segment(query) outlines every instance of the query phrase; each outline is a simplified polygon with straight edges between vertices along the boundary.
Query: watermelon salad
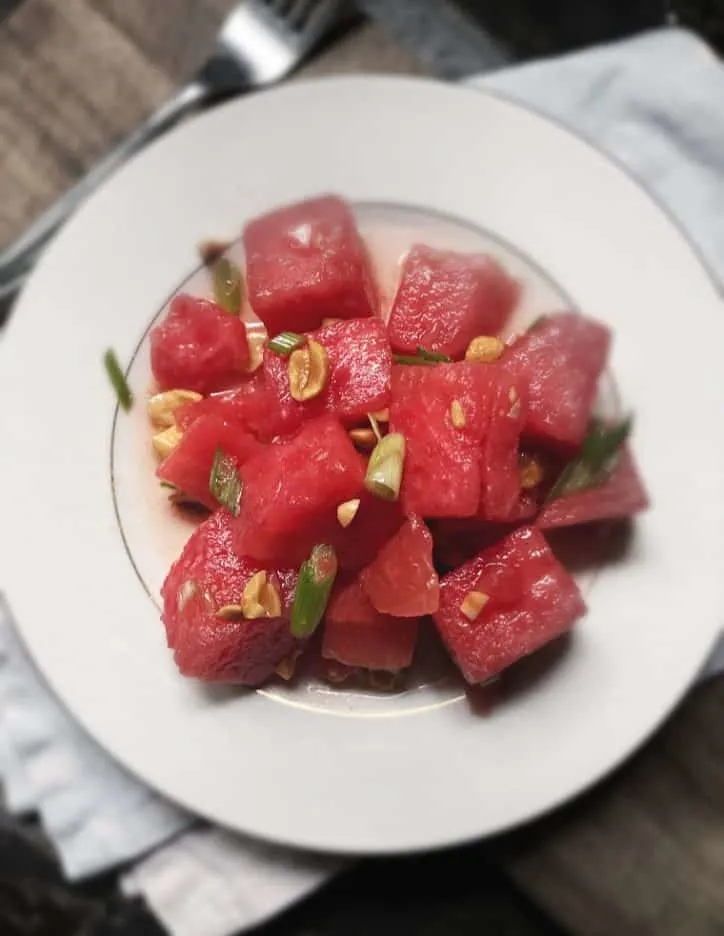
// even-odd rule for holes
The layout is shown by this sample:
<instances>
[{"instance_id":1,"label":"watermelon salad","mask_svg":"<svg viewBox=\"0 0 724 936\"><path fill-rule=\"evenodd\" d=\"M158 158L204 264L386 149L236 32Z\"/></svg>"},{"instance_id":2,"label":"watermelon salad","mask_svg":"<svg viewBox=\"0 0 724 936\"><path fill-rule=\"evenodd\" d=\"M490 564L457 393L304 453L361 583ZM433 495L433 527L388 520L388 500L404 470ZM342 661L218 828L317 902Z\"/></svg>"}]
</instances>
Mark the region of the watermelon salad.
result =
<instances>
[{"instance_id":1,"label":"watermelon salad","mask_svg":"<svg viewBox=\"0 0 724 936\"><path fill-rule=\"evenodd\" d=\"M154 386L148 405L160 481L175 509L195 508L199 522L163 583L163 625L180 673L202 680L258 686L270 679L292 678L301 658L327 661L334 681L367 673L373 687L393 676L396 686L412 664L421 628L433 629L468 684L484 683L575 626L586 610L578 585L546 541L551 529L623 520L647 508L648 500L629 446L631 419L602 420L593 409L612 340L608 328L576 311L547 309L515 334L509 327L523 288L496 257L413 245L400 264L397 293L383 303L366 247L348 203L336 196L321 196L271 212L248 223L243 232L243 270L218 250L210 257L215 299L178 295L149 335ZM123 403L131 400L114 361L108 367Z\"/></svg>"}]
</instances>

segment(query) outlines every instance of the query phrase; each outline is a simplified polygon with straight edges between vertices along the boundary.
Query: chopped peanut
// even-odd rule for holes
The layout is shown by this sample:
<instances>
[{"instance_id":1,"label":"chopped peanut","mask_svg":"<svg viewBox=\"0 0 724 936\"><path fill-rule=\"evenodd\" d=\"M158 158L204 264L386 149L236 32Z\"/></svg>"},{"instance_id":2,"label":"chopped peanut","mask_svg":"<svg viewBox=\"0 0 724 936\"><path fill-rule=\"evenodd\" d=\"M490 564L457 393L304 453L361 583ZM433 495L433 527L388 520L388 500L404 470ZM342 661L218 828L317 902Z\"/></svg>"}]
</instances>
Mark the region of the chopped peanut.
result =
<instances>
[{"instance_id":1,"label":"chopped peanut","mask_svg":"<svg viewBox=\"0 0 724 936\"><path fill-rule=\"evenodd\" d=\"M355 446L365 451L372 451L377 443L377 438L374 432L371 428L359 428L357 429L350 429L349 434L350 438Z\"/></svg>"},{"instance_id":2,"label":"chopped peanut","mask_svg":"<svg viewBox=\"0 0 724 936\"><path fill-rule=\"evenodd\" d=\"M483 363L490 363L500 358L505 349L505 345L499 338L492 336L479 336L472 339L468 346L465 355L465 360Z\"/></svg>"},{"instance_id":3,"label":"chopped peanut","mask_svg":"<svg viewBox=\"0 0 724 936\"><path fill-rule=\"evenodd\" d=\"M249 619L263 617L279 617L281 613L281 599L278 591L272 583L268 581L266 571L261 570L252 576L246 586L242 595L241 606L244 617Z\"/></svg>"},{"instance_id":4,"label":"chopped peanut","mask_svg":"<svg viewBox=\"0 0 724 936\"><path fill-rule=\"evenodd\" d=\"M460 607L461 612L471 621L474 621L479 615L489 600L489 595L483 592L476 591L472 591L467 594Z\"/></svg>"},{"instance_id":5,"label":"chopped peanut","mask_svg":"<svg viewBox=\"0 0 724 936\"><path fill-rule=\"evenodd\" d=\"M529 455L521 455L519 462L519 470L521 487L525 490L529 490L538 486L542 481L544 476L544 472L540 463L533 457Z\"/></svg>"},{"instance_id":6,"label":"chopped peanut","mask_svg":"<svg viewBox=\"0 0 724 936\"><path fill-rule=\"evenodd\" d=\"M466 419L464 411L459 400L456 399L452 401L450 412L452 424L455 428L460 429L464 428L466 424Z\"/></svg>"},{"instance_id":7,"label":"chopped peanut","mask_svg":"<svg viewBox=\"0 0 724 936\"><path fill-rule=\"evenodd\" d=\"M149 417L154 424L165 427L173 426L175 422L174 411L181 406L190 403L199 401L203 398L201 394L191 390L181 389L174 389L155 394L149 400L147 406Z\"/></svg>"},{"instance_id":8,"label":"chopped peanut","mask_svg":"<svg viewBox=\"0 0 724 936\"><path fill-rule=\"evenodd\" d=\"M306 346L293 351L289 358L288 370L291 396L298 401L303 401L311 399L319 395L325 389L329 368L329 364L326 349L316 341L309 339Z\"/></svg>"},{"instance_id":9,"label":"chopped peanut","mask_svg":"<svg viewBox=\"0 0 724 936\"><path fill-rule=\"evenodd\" d=\"M356 498L340 504L337 508L336 514L339 524L344 528L348 527L355 517L360 505L360 499Z\"/></svg>"},{"instance_id":10,"label":"chopped peanut","mask_svg":"<svg viewBox=\"0 0 724 936\"><path fill-rule=\"evenodd\" d=\"M168 456L175 450L182 438L183 434L175 425L173 425L155 434L152 438L153 446L157 454L164 460Z\"/></svg>"},{"instance_id":11,"label":"chopped peanut","mask_svg":"<svg viewBox=\"0 0 724 936\"><path fill-rule=\"evenodd\" d=\"M245 617L244 610L241 605L236 605L232 604L230 605L226 605L217 610L217 616L222 618L225 620L238 620Z\"/></svg>"},{"instance_id":12,"label":"chopped peanut","mask_svg":"<svg viewBox=\"0 0 724 936\"><path fill-rule=\"evenodd\" d=\"M248 333L249 361L245 369L245 373L252 373L256 372L263 362L263 352L266 341L266 337L263 332L254 330Z\"/></svg>"}]
</instances>

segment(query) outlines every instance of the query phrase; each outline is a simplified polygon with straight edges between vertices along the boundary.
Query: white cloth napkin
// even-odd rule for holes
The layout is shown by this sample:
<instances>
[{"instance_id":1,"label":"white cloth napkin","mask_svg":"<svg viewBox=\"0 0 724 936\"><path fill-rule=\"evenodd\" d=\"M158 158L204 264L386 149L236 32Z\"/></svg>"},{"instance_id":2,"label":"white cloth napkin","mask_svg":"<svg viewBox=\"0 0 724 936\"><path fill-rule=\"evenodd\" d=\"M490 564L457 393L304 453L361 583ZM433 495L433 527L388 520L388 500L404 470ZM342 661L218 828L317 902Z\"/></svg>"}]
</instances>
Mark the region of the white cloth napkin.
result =
<instances>
[{"instance_id":1,"label":"white cloth napkin","mask_svg":"<svg viewBox=\"0 0 724 936\"><path fill-rule=\"evenodd\" d=\"M135 860L121 878L126 893L142 895L173 936L225 936L260 923L317 887L340 867L339 861L271 847L203 824L144 786L106 755L70 718L45 686L18 639L6 607L0 601L0 773L10 808L17 813L37 809L68 876L75 879ZM696 241L713 269L724 279L724 69L703 42L681 30L667 29L622 43L480 77L472 82L525 102L567 124L616 155L668 205ZM724 668L724 646L711 661L707 673Z\"/></svg>"}]
</instances>

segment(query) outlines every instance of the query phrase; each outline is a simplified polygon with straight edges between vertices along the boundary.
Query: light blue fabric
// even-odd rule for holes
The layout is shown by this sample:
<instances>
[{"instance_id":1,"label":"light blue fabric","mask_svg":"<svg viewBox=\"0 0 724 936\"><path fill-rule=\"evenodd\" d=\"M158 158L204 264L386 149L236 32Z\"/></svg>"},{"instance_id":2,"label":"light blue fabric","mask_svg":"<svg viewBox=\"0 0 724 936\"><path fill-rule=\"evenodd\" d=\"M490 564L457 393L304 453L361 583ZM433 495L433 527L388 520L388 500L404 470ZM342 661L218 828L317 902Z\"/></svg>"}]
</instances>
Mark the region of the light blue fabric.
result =
<instances>
[{"instance_id":1,"label":"light blue fabric","mask_svg":"<svg viewBox=\"0 0 724 936\"><path fill-rule=\"evenodd\" d=\"M42 683L16 637L6 611L0 606L0 769L10 805L17 810L38 809L69 876L78 878L140 855L182 831L178 838L135 867L128 888L146 895L171 932L191 936L226 933L256 922L314 887L337 867L289 856L292 865L240 837L187 829L192 818L150 791L111 760L69 717ZM505 94L563 122L617 157L669 207L699 246L713 270L724 282L724 69L706 45L686 31L667 29L622 43L474 78L473 84ZM227 914L220 914L219 900L213 899L215 918L193 911L209 904L208 894L231 890L235 899ZM269 883L263 909L248 912L250 887L257 893L261 878ZM724 664L724 652L712 665Z\"/></svg>"}]
</instances>

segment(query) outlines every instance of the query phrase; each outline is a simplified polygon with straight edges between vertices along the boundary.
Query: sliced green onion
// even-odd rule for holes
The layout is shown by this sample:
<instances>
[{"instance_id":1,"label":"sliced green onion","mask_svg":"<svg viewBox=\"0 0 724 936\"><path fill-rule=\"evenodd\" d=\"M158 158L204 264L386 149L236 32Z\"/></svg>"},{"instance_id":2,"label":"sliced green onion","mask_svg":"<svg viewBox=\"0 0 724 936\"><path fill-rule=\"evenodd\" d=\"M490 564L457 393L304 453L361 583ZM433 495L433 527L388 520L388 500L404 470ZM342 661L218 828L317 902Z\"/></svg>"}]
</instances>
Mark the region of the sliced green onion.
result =
<instances>
[{"instance_id":1,"label":"sliced green onion","mask_svg":"<svg viewBox=\"0 0 724 936\"><path fill-rule=\"evenodd\" d=\"M240 270L231 260L222 256L213 265L213 286L215 302L231 315L239 316L241 311L242 297L242 282Z\"/></svg>"},{"instance_id":2,"label":"sliced green onion","mask_svg":"<svg viewBox=\"0 0 724 936\"><path fill-rule=\"evenodd\" d=\"M394 501L398 499L401 485L405 452L405 437L399 433L392 433L383 437L378 443L370 456L365 477L365 486L368 491L385 500Z\"/></svg>"},{"instance_id":3,"label":"sliced green onion","mask_svg":"<svg viewBox=\"0 0 724 936\"><path fill-rule=\"evenodd\" d=\"M547 502L601 485L608 479L616 466L621 448L628 438L632 427L632 418L629 416L618 424L608 427L598 420L593 422L583 443L580 454L566 465L547 497Z\"/></svg>"},{"instance_id":4,"label":"sliced green onion","mask_svg":"<svg viewBox=\"0 0 724 936\"><path fill-rule=\"evenodd\" d=\"M538 329L547 320L548 316L544 314L537 317L530 325L527 330L528 332L532 332Z\"/></svg>"},{"instance_id":5,"label":"sliced green onion","mask_svg":"<svg viewBox=\"0 0 724 936\"><path fill-rule=\"evenodd\" d=\"M111 349L107 349L104 355L104 365L108 376L115 392L119 405L127 412L130 410L133 403L133 396L125 376L119 364L115 352Z\"/></svg>"},{"instance_id":6,"label":"sliced green onion","mask_svg":"<svg viewBox=\"0 0 724 936\"><path fill-rule=\"evenodd\" d=\"M242 482L234 460L223 452L218 446L215 453L209 480L209 490L219 503L228 509L234 516L238 516L242 489Z\"/></svg>"},{"instance_id":7,"label":"sliced green onion","mask_svg":"<svg viewBox=\"0 0 724 936\"><path fill-rule=\"evenodd\" d=\"M160 480L160 487L166 489L170 490L171 492L175 493L179 491L178 487L174 484L164 480Z\"/></svg>"},{"instance_id":8,"label":"sliced green onion","mask_svg":"<svg viewBox=\"0 0 724 936\"><path fill-rule=\"evenodd\" d=\"M367 415L371 427L375 435L378 442L381 441L382 437L377 417L372 413L368 413Z\"/></svg>"},{"instance_id":9,"label":"sliced green onion","mask_svg":"<svg viewBox=\"0 0 724 936\"><path fill-rule=\"evenodd\" d=\"M298 638L305 638L312 634L321 620L327 605L338 567L337 559L334 549L330 546L321 544L314 547L309 559L301 564L291 615L291 634Z\"/></svg>"},{"instance_id":10,"label":"sliced green onion","mask_svg":"<svg viewBox=\"0 0 724 936\"><path fill-rule=\"evenodd\" d=\"M292 332L282 332L270 340L268 344L269 349L275 353L285 357L291 354L291 352L300 347L306 342L306 336Z\"/></svg>"},{"instance_id":11,"label":"sliced green onion","mask_svg":"<svg viewBox=\"0 0 724 936\"><path fill-rule=\"evenodd\" d=\"M430 365L449 362L452 360L449 356L435 352L429 351L419 345L415 354L416 355L393 354L393 361L398 364L415 365Z\"/></svg>"}]
</instances>

